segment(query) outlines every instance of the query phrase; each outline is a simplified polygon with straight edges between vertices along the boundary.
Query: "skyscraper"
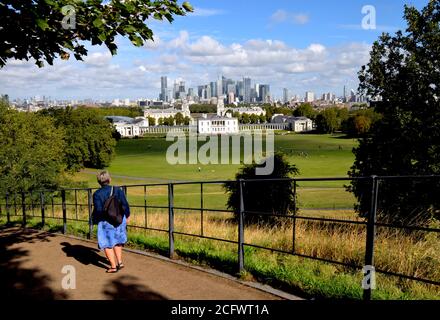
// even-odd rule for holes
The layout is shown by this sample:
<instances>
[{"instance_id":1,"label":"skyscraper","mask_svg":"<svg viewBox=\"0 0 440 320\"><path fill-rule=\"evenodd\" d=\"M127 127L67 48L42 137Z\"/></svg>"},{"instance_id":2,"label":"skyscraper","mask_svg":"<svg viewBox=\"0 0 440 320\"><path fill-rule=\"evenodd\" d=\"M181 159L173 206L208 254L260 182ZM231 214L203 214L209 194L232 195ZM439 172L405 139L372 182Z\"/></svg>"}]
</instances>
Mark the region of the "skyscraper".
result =
<instances>
[{"instance_id":1,"label":"skyscraper","mask_svg":"<svg viewBox=\"0 0 440 320\"><path fill-rule=\"evenodd\" d=\"M249 78L244 78L243 81L243 101L246 103L250 103L251 101L251 79Z\"/></svg>"},{"instance_id":2,"label":"skyscraper","mask_svg":"<svg viewBox=\"0 0 440 320\"><path fill-rule=\"evenodd\" d=\"M219 95L218 88L218 83L216 82L210 82L211 93L211 97L217 97L221 95L220 93Z\"/></svg>"},{"instance_id":3,"label":"skyscraper","mask_svg":"<svg viewBox=\"0 0 440 320\"><path fill-rule=\"evenodd\" d=\"M167 78L166 76L162 76L161 79L161 92L159 97L159 101L160 100L164 102L168 102L168 95L167 82Z\"/></svg>"},{"instance_id":4,"label":"skyscraper","mask_svg":"<svg viewBox=\"0 0 440 320\"><path fill-rule=\"evenodd\" d=\"M314 93L309 91L307 91L305 95L305 102L312 102L316 99L314 97Z\"/></svg>"},{"instance_id":5,"label":"skyscraper","mask_svg":"<svg viewBox=\"0 0 440 320\"><path fill-rule=\"evenodd\" d=\"M288 103L290 100L290 94L289 89L285 88L283 88L283 101L284 103Z\"/></svg>"},{"instance_id":6,"label":"skyscraper","mask_svg":"<svg viewBox=\"0 0 440 320\"><path fill-rule=\"evenodd\" d=\"M261 84L263 85L259 85L259 91L260 101L264 103L269 103L270 101L270 85L266 84Z\"/></svg>"}]
</instances>

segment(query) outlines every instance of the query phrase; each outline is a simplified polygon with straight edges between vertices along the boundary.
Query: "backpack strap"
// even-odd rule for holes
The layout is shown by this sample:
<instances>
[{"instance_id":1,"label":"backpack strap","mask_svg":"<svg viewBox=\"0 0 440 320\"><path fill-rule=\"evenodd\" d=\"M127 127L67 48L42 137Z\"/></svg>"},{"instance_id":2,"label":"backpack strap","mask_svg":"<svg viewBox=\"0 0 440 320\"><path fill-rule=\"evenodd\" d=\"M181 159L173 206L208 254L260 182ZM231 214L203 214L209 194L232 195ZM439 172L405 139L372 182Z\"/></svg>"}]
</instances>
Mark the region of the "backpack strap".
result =
<instances>
[{"instance_id":1,"label":"backpack strap","mask_svg":"<svg viewBox=\"0 0 440 320\"><path fill-rule=\"evenodd\" d=\"M112 185L111 190L110 197L112 197L113 193L113 189L114 187Z\"/></svg>"}]
</instances>

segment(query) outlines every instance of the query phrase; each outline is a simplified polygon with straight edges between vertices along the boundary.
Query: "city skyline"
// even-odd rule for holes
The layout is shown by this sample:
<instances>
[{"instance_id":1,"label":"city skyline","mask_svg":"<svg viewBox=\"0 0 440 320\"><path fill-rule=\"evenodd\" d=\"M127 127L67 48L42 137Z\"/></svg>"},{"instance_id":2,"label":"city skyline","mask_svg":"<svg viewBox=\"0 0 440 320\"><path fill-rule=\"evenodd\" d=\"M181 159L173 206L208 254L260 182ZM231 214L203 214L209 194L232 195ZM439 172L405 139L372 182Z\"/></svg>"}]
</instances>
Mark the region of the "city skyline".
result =
<instances>
[{"instance_id":1,"label":"city skyline","mask_svg":"<svg viewBox=\"0 0 440 320\"><path fill-rule=\"evenodd\" d=\"M373 30L364 30L361 26L364 1L340 1L339 5L301 1L277 1L251 6L245 1L227 1L218 2L191 1L196 12L185 17L177 17L173 24L152 21L150 25L155 35L155 41L150 41L140 48L133 47L128 39L118 38L118 55L112 57L105 48L88 46L89 54L84 62L56 60L54 66L36 67L33 61L10 61L0 72L0 94L8 94L11 99L45 95L57 99L83 99L112 100L116 98L157 98L161 85L160 77L166 74L169 78L185 80L186 85L196 91L197 85L210 83L222 75L234 79L250 78L261 84L269 84L272 97L282 101L284 94L283 89L288 88L290 92L303 95L307 90L317 93L334 92L338 97L343 95L342 89L344 85L350 89L357 89L357 73L362 65L367 63L372 42L384 31L392 33L404 27L402 13L404 4L412 4L419 8L427 1L400 1L384 3L377 0L369 2L376 10L377 24ZM251 89L245 86L246 101Z\"/></svg>"}]
</instances>

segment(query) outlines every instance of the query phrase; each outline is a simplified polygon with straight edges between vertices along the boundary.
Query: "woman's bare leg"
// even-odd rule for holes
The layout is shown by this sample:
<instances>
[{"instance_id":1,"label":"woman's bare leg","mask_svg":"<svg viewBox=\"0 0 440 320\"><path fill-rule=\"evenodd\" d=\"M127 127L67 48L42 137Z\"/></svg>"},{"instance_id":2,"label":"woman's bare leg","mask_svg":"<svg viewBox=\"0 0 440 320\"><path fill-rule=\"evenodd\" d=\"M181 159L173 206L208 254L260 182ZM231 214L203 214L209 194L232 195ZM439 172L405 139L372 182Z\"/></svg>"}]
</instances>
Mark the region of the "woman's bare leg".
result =
<instances>
[{"instance_id":1,"label":"woman's bare leg","mask_svg":"<svg viewBox=\"0 0 440 320\"><path fill-rule=\"evenodd\" d=\"M122 245L117 245L113 248L117 261L117 263L120 264L122 263Z\"/></svg>"},{"instance_id":2,"label":"woman's bare leg","mask_svg":"<svg viewBox=\"0 0 440 320\"><path fill-rule=\"evenodd\" d=\"M116 268L116 263L114 250L111 248L105 248L104 250L105 254L111 265L111 268Z\"/></svg>"}]
</instances>

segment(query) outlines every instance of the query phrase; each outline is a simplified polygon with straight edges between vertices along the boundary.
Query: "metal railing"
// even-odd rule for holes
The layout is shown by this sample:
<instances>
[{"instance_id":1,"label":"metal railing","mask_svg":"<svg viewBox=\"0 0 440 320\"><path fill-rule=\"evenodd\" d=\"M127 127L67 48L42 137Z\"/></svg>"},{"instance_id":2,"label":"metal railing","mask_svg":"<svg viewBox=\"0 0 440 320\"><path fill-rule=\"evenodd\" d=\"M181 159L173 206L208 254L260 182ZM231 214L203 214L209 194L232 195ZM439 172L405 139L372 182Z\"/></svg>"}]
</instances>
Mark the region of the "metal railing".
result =
<instances>
[{"instance_id":1,"label":"metal railing","mask_svg":"<svg viewBox=\"0 0 440 320\"><path fill-rule=\"evenodd\" d=\"M137 188L143 188L143 204L131 204L129 208L138 208L143 209L145 224L141 226L137 225L131 225L127 227L168 233L168 254L170 258L175 257L175 235L194 237L234 244L237 248L238 272L245 271L245 246L319 261L343 266L355 269L361 269L365 266L374 266L376 228L380 227L404 229L439 233L440 229L427 227L398 225L389 223L377 222L379 187L379 182L400 179L440 179L440 176L371 176L365 177L349 178L345 177L337 178L307 178L235 180L158 183L121 186L130 203L130 189ZM363 180L371 184L371 204L368 216L361 220L338 219L334 218L309 216L298 214L296 203L294 209L287 215L256 211L246 210L246 206L244 194L246 186L250 183L263 182L287 182L292 183L295 197L297 192L297 182L312 182L351 181L353 180ZM20 217L22 226L26 227L28 217L41 218L41 225L44 226L46 219L55 219L62 220L62 232L66 235L68 221L76 221L88 224L87 239L91 238L93 230L91 219L93 208L93 192L97 188L67 188L59 190L37 190L26 193L5 194L4 203L0 203L0 215L6 216L7 224L11 222L11 217ZM332 223L362 226L366 229L364 265L348 263L315 255L304 254L297 250L296 225L298 221L328 222ZM292 233L291 238L292 250L288 251L283 249L267 247L246 242L245 238L246 218L251 215L262 215L290 219L292 223ZM239 212L227 209L211 208L206 207L204 201L204 190L207 185L222 185L227 184L236 184L240 193ZM212 212L238 215L237 230L237 240L207 236L204 231L204 215L208 212ZM175 211L200 211L200 233L193 233L175 230ZM196 185L200 192L200 206L196 207L175 206L175 186ZM168 212L168 228L158 228L149 226L149 209L164 210ZM147 189L161 187L166 187L167 205L151 205L147 199ZM421 282L428 284L440 286L440 282L415 276L376 268L375 272ZM371 288L365 288L363 295L364 300L371 300ZM67 207L73 207L75 214L74 218L67 218ZM78 219L78 212L86 208L87 219ZM86 204L78 201L78 195L82 192L87 194L82 198L87 200ZM61 207L62 217L55 216L56 206ZM70 204L66 199L66 192L73 193L70 197ZM39 207L40 215L35 215L35 207ZM53 199L60 199L61 203L57 203Z\"/></svg>"}]
</instances>

